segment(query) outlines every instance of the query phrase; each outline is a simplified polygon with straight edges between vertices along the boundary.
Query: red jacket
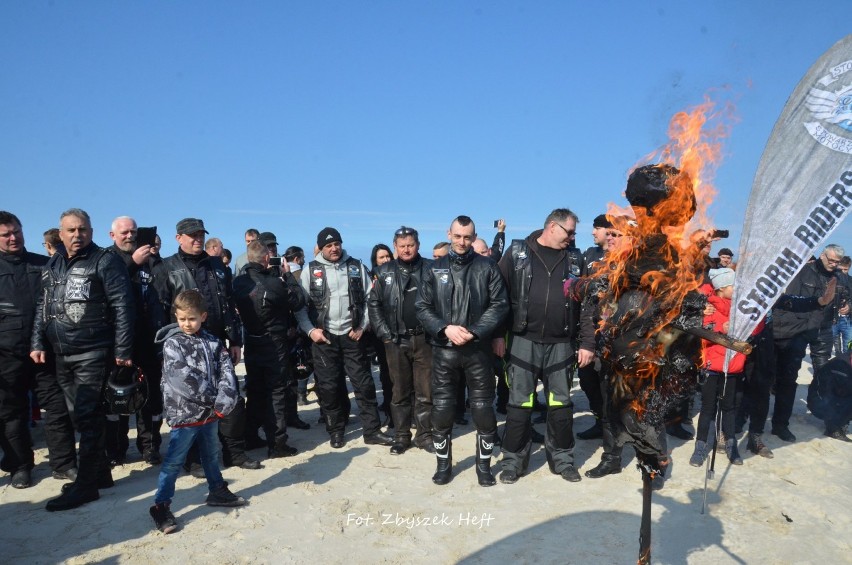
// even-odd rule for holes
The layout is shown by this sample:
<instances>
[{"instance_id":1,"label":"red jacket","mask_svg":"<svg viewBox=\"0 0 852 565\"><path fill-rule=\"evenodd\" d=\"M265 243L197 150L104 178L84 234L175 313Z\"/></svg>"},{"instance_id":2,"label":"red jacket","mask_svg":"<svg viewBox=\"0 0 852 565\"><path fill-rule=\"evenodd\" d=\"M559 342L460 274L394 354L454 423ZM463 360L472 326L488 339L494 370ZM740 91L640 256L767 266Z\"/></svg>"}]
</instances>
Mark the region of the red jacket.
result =
<instances>
[{"instance_id":1,"label":"red jacket","mask_svg":"<svg viewBox=\"0 0 852 565\"><path fill-rule=\"evenodd\" d=\"M725 333L724 324L729 321L732 301L711 293L708 297L708 303L715 307L715 312L704 317L704 327L719 333ZM703 340L703 367L716 372L723 372L725 356L727 351L725 347ZM729 363L728 374L743 373L745 364L746 356L741 353L735 353ZM764 325L763 319L755 329L752 335L762 332Z\"/></svg>"}]
</instances>

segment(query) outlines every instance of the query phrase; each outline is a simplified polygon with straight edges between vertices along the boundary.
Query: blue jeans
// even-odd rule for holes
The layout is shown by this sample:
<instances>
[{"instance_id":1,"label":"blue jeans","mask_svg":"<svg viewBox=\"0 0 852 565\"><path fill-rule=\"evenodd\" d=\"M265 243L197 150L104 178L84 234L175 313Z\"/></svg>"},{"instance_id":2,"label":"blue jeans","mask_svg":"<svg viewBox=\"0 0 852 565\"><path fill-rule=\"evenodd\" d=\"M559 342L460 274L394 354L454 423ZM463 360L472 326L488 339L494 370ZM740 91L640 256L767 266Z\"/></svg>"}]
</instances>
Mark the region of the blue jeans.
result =
<instances>
[{"instance_id":1,"label":"blue jeans","mask_svg":"<svg viewBox=\"0 0 852 565\"><path fill-rule=\"evenodd\" d=\"M214 421L203 425L171 429L167 454L161 466L158 481L158 486L155 498L155 504L170 503L174 494L176 480L190 448L196 440L200 455L201 463L211 492L220 488L225 484L219 468L219 455L218 422Z\"/></svg>"},{"instance_id":2,"label":"blue jeans","mask_svg":"<svg viewBox=\"0 0 852 565\"><path fill-rule=\"evenodd\" d=\"M849 342L852 341L852 323L849 316L838 316L838 322L832 327L836 350L839 344L840 350L835 351L836 356L846 353ZM839 333L841 337L840 341L838 345L837 339L836 339Z\"/></svg>"}]
</instances>

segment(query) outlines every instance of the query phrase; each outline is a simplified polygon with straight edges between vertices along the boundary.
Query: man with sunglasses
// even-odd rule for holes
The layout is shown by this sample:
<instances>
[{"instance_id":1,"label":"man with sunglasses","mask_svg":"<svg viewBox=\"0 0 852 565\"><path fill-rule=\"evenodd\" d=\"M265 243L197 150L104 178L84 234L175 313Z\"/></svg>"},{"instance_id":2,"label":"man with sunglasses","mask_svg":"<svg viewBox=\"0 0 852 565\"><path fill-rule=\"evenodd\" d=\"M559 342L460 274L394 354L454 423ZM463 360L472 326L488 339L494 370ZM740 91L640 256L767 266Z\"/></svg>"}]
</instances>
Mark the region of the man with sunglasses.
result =
<instances>
[{"instance_id":1,"label":"man with sunglasses","mask_svg":"<svg viewBox=\"0 0 852 565\"><path fill-rule=\"evenodd\" d=\"M807 347L810 351L814 375L818 375L820 368L828 362L831 356L833 344L832 324L837 315L847 315L850 310L849 304L845 302L841 288L843 281L838 281L836 299L823 305L818 300L823 294L829 282L836 277L840 261L845 254L844 249L837 244L828 244L817 260L809 263L792 279L785 292L772 309L772 315L776 365L775 396L771 433L786 442L795 442L796 438L789 428L789 422L795 402L797 387L796 381ZM819 391L819 378L815 377L808 388L808 405L812 404ZM825 430L826 436L849 441L843 429L830 429Z\"/></svg>"},{"instance_id":2,"label":"man with sunglasses","mask_svg":"<svg viewBox=\"0 0 852 565\"><path fill-rule=\"evenodd\" d=\"M573 340L577 335L579 304L564 295L565 282L580 276L583 264L579 253L569 252L579 219L576 214L567 208L552 210L545 220L543 229L535 231L524 240L513 240L507 252L499 262L499 268L507 286L511 303L508 380L510 391L502 449L503 456L500 482L514 484L527 470L531 449L531 417L538 379L542 379L545 389L547 402L546 455L551 472L570 482L580 481L580 476L574 464L573 447L571 385L575 355ZM581 345L580 365L584 366L593 360L594 342ZM502 336L494 339L494 352L502 356L507 346Z\"/></svg>"},{"instance_id":3,"label":"man with sunglasses","mask_svg":"<svg viewBox=\"0 0 852 565\"><path fill-rule=\"evenodd\" d=\"M432 354L431 346L427 342L423 327L416 317L415 301L426 271L431 268L433 261L421 257L419 253L419 239L417 230L403 226L395 232L393 242L396 259L377 267L376 278L368 300L370 321L376 336L384 342L393 386L393 394L390 408L396 431L390 453L396 455L404 453L412 444L411 424L413 419L416 431L412 442L416 447L434 453L431 418L432 402L431 384Z\"/></svg>"}]
</instances>

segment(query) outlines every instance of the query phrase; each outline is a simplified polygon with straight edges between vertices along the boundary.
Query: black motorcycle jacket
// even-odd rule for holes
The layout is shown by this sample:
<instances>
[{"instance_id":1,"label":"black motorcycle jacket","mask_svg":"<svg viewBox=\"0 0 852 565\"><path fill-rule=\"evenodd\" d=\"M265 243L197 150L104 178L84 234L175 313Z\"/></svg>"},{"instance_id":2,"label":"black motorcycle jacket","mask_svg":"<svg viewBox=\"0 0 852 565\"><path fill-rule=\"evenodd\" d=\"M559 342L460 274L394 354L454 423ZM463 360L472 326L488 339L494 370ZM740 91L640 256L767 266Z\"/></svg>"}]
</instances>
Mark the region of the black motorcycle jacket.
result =
<instances>
[{"instance_id":1,"label":"black motorcycle jacket","mask_svg":"<svg viewBox=\"0 0 852 565\"><path fill-rule=\"evenodd\" d=\"M283 362L287 361L289 354L289 340L287 336L293 312L304 306L304 294L298 282L290 273L286 273L283 280L275 273L257 263L246 263L243 273L234 279L234 299L242 321L244 330L246 362L264 364Z\"/></svg>"},{"instance_id":2,"label":"black motorcycle jacket","mask_svg":"<svg viewBox=\"0 0 852 565\"><path fill-rule=\"evenodd\" d=\"M25 250L19 254L0 253L0 349L17 355L27 356L30 350L35 311L36 300L40 292L42 271L48 260L48 257L29 252Z\"/></svg>"},{"instance_id":3,"label":"black motorcycle jacket","mask_svg":"<svg viewBox=\"0 0 852 565\"><path fill-rule=\"evenodd\" d=\"M113 349L115 358L131 359L133 350L135 309L127 270L119 257L92 243L72 258L67 258L64 246L58 246L57 251L48 261L42 274L42 290L36 304L37 311L30 348L34 351L45 351L46 341L51 344L55 353L62 355L76 354L104 348Z\"/></svg>"},{"instance_id":4,"label":"black motorcycle jacket","mask_svg":"<svg viewBox=\"0 0 852 565\"><path fill-rule=\"evenodd\" d=\"M431 268L426 270L416 304L417 316L427 333L428 341L434 345L444 347L453 346L443 332L448 325L461 325L475 335L478 341L490 340L500 328L509 312L509 304L504 282L495 262L470 250L460 257L452 252L433 262Z\"/></svg>"},{"instance_id":5,"label":"black motorcycle jacket","mask_svg":"<svg viewBox=\"0 0 852 565\"><path fill-rule=\"evenodd\" d=\"M153 261L148 262L140 266L133 261L132 252L126 252L113 245L106 249L121 259L127 269L131 284L136 312L134 330L134 351L137 357L155 354L154 338L158 330L167 324L168 320L161 306L156 290L152 284L152 276L151 272Z\"/></svg>"},{"instance_id":6,"label":"black motorcycle jacket","mask_svg":"<svg viewBox=\"0 0 852 565\"><path fill-rule=\"evenodd\" d=\"M819 305L818 300L824 292L828 283L836 274L825 269L818 258L817 260L805 265L802 269L790 282L785 292L778 300L772 309L773 327L775 339L788 339L804 331L823 328L830 328L834 320L843 281L838 279L837 291L838 299L824 307Z\"/></svg>"},{"instance_id":7,"label":"black motorcycle jacket","mask_svg":"<svg viewBox=\"0 0 852 565\"><path fill-rule=\"evenodd\" d=\"M531 297L536 293L540 301L543 295L546 306L546 316L550 323L538 320L537 325L542 332L546 326L550 328L551 336L529 336L534 340L538 337L565 338L576 338L579 314L579 302L571 298L566 298L563 289L566 281L578 277L582 268L582 261L578 256L567 249L562 251L553 275L559 277L559 287L557 292L551 288L555 285L546 277L535 281L533 277L533 261L538 261L542 266L546 262L540 257L538 240L543 230L538 230L523 240L513 240L507 253L500 261L499 267L506 283L511 305L511 329L513 333L525 335L529 327L528 311ZM557 327L561 329L561 336L555 333Z\"/></svg>"},{"instance_id":8,"label":"black motorcycle jacket","mask_svg":"<svg viewBox=\"0 0 852 565\"><path fill-rule=\"evenodd\" d=\"M231 278L221 259L207 255L205 251L199 256L192 256L180 252L164 259L153 268L153 283L163 308L170 320L175 321L171 310L173 300L180 292L190 289L196 289L204 296L208 309L208 316L204 326L210 332L220 339L227 339L229 346L242 345L241 326L231 295Z\"/></svg>"},{"instance_id":9,"label":"black motorcycle jacket","mask_svg":"<svg viewBox=\"0 0 852 565\"><path fill-rule=\"evenodd\" d=\"M429 259L424 259L418 254L411 263L407 263L397 259L380 266L376 269L376 277L368 301L368 306L371 327L378 338L384 341L392 341L399 343L401 334L408 330L413 330L417 328L406 328L403 316L403 292L408 288L409 280L414 278L414 283L418 288L422 287L425 273L431 268L433 261Z\"/></svg>"}]
</instances>

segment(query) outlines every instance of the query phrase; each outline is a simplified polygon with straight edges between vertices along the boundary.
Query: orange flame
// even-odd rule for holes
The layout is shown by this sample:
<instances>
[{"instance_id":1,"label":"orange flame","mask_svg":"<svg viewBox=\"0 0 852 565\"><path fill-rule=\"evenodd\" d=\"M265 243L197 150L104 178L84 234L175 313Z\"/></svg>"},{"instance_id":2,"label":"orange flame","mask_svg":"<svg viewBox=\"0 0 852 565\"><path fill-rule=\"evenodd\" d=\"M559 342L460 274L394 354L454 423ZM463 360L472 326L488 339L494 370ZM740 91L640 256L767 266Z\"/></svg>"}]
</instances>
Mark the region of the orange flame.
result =
<instances>
[{"instance_id":1,"label":"orange flame","mask_svg":"<svg viewBox=\"0 0 852 565\"><path fill-rule=\"evenodd\" d=\"M664 314L642 343L633 344L639 354L629 374L621 375L622 389L631 408L641 417L645 409L642 390L655 388L659 365L653 361L665 355L667 343L660 335L678 314L684 297L702 284L704 259L709 246L695 244L713 224L708 218L707 210L717 193L712 180L722 158L722 139L727 137L734 122L733 104L727 103L719 110L708 96L703 103L673 116L668 127L669 143L641 159L631 171L650 162L676 166L682 173L667 180L670 196L653 206L653 214L641 207L622 207L609 203L607 215L616 230L624 234L607 254L594 276L606 275L609 280L609 291L602 309L601 327L605 326L623 292L633 288L643 289L661 306L658 310ZM661 239L664 235L669 245L655 245L661 267L636 274L635 266L646 250L648 241ZM638 317L646 312L638 311Z\"/></svg>"}]
</instances>

